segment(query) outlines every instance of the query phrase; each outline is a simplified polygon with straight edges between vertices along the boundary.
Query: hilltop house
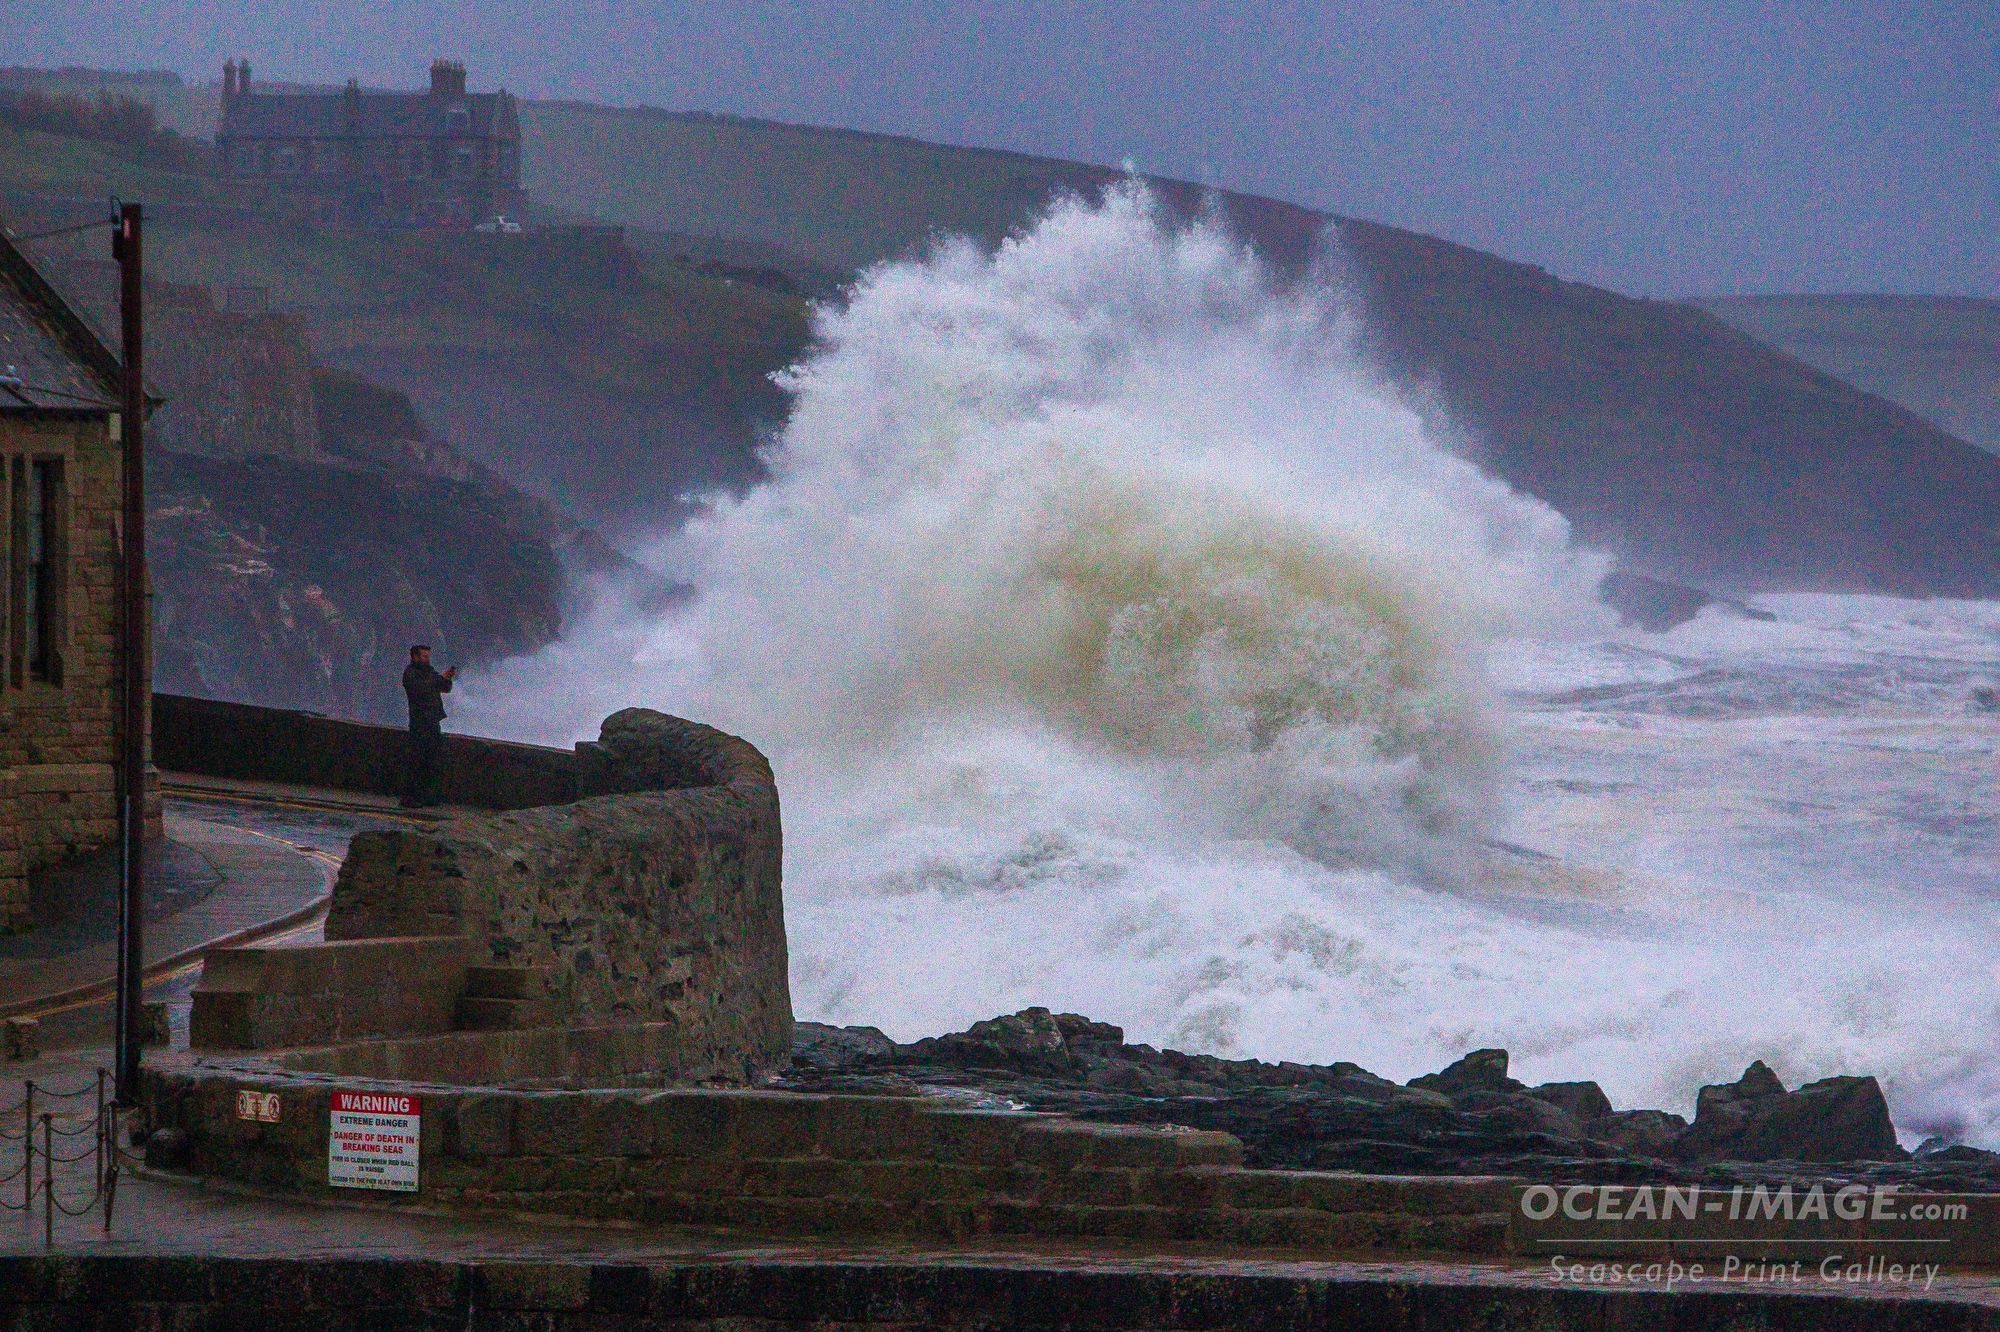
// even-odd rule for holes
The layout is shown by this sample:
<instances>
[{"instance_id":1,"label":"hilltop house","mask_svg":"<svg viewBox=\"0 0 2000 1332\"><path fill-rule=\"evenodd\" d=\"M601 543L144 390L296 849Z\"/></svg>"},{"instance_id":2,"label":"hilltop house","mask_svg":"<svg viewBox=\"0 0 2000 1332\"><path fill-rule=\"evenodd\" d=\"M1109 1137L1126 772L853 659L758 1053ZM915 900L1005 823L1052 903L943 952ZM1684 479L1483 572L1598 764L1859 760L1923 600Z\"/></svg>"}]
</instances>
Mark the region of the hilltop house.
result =
<instances>
[{"instance_id":1,"label":"hilltop house","mask_svg":"<svg viewBox=\"0 0 2000 1332\"><path fill-rule=\"evenodd\" d=\"M372 227L469 227L497 214L517 214L521 205L518 115L508 93L467 93L464 65L442 60L432 62L428 92L364 92L353 79L339 92L253 92L250 63L225 61L218 146L225 168L238 182L261 192L273 203L294 207L323 224Z\"/></svg>"},{"instance_id":2,"label":"hilltop house","mask_svg":"<svg viewBox=\"0 0 2000 1332\"><path fill-rule=\"evenodd\" d=\"M0 933L29 925L27 876L36 870L117 840L119 747L121 434L118 423L120 362L18 248L0 231Z\"/></svg>"}]
</instances>

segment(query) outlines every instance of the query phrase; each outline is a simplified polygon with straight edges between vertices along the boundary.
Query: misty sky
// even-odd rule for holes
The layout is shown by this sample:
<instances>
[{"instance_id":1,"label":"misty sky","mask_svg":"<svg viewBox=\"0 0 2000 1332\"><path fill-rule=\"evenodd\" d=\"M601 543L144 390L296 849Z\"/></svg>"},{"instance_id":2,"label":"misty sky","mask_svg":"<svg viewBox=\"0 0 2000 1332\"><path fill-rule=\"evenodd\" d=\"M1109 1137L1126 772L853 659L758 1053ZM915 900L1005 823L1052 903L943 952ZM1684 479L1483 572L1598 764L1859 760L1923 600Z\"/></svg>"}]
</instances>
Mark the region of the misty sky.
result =
<instances>
[{"instance_id":1,"label":"misty sky","mask_svg":"<svg viewBox=\"0 0 2000 1332\"><path fill-rule=\"evenodd\" d=\"M2000 293L2000 0L1953 3L1441 3L1435 4L1129 3L704 0L676 3L263 0L5 0L0 61L166 68L213 81L226 54L249 55L260 77L419 86L433 54L465 59L475 89L503 85L520 94L747 114L1118 163L1410 226L1631 292L1663 296L1786 290Z\"/></svg>"}]
</instances>

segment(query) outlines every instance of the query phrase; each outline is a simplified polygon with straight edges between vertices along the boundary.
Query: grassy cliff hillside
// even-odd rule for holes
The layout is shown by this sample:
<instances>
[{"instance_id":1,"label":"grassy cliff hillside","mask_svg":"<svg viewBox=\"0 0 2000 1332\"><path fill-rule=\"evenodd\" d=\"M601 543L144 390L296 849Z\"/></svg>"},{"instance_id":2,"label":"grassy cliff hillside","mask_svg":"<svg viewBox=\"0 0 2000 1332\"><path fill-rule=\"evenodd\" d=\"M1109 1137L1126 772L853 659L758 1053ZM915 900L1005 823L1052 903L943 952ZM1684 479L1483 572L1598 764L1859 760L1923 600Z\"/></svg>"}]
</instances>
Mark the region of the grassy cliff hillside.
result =
<instances>
[{"instance_id":1,"label":"grassy cliff hillside","mask_svg":"<svg viewBox=\"0 0 2000 1332\"><path fill-rule=\"evenodd\" d=\"M1093 188L1111 173L1068 162L835 129L724 117L546 101L522 105L524 187L539 205L658 230L755 239L824 266L848 271L919 247L933 234L964 233L994 240L1032 215L1059 188Z\"/></svg>"},{"instance_id":2,"label":"grassy cliff hillside","mask_svg":"<svg viewBox=\"0 0 2000 1332\"><path fill-rule=\"evenodd\" d=\"M2000 455L2000 301L1963 297L1871 295L1721 297L1699 303L1736 327L1824 371L1898 403L1954 435Z\"/></svg>"},{"instance_id":3,"label":"grassy cliff hillside","mask_svg":"<svg viewBox=\"0 0 2000 1332\"><path fill-rule=\"evenodd\" d=\"M1910 412L1768 347L1694 306L1633 299L1431 237L1254 197L1224 194L1217 200L1236 228L1279 266L1297 271L1334 239L1369 306L1379 355L1401 374L1432 387L1495 473L1563 510L1586 540L1617 552L1632 568L1734 590L1809 588L2000 595L2000 463ZM543 102L523 109L528 185L544 205L657 229L736 236L795 252L803 262L853 267L920 248L938 230L996 239L1030 218L1055 190L1096 190L1115 175L1106 168L882 136L708 116ZM1206 206L1203 192L1182 183L1157 182L1164 199L1185 213Z\"/></svg>"}]
</instances>

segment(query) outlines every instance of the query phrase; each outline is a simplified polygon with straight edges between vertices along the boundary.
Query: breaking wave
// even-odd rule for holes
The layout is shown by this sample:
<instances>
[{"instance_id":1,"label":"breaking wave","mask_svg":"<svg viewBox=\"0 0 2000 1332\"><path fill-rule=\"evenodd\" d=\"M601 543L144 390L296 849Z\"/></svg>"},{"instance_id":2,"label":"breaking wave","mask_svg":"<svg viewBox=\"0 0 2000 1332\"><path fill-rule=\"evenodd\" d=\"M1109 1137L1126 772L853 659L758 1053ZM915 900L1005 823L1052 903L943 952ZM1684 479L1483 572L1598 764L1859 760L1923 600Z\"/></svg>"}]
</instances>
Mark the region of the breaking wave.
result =
<instances>
[{"instance_id":1,"label":"breaking wave","mask_svg":"<svg viewBox=\"0 0 2000 1332\"><path fill-rule=\"evenodd\" d=\"M1681 878L1668 887L1505 849L1549 798L1516 778L1521 750L1566 773L1573 756L1538 724L1524 738L1487 682L1489 659L1508 643L1541 642L1540 661L1586 662L1613 630L1592 594L1604 564L1573 547L1564 519L1439 445L1422 416L1357 353L1354 317L1329 283L1280 283L1218 225L1167 221L1142 190L1127 186L1094 203L1069 200L993 252L959 241L867 273L843 304L817 313L815 350L786 379L796 403L762 486L691 525L664 552L699 595L669 618L606 618L546 652L468 683L465 719L476 728L568 740L637 701L740 730L773 756L787 808L787 898L795 1006L803 1018L876 1024L905 1039L1037 1002L1123 1023L1137 1040L1273 1058L1351 1060L1405 1078L1481 1044L1512 1044L1528 1077L1599 1077L1621 1102L1686 1107L1698 1080L1734 1075L1753 1056L1798 1074L1861 1057L1906 1086L1954 1028L1952 988L1910 1000L1917 1033L1814 1006L1813 987L1843 977L1879 995L1883 958L1843 973L1844 931L1805 949L1793 920Z\"/></svg>"}]
</instances>

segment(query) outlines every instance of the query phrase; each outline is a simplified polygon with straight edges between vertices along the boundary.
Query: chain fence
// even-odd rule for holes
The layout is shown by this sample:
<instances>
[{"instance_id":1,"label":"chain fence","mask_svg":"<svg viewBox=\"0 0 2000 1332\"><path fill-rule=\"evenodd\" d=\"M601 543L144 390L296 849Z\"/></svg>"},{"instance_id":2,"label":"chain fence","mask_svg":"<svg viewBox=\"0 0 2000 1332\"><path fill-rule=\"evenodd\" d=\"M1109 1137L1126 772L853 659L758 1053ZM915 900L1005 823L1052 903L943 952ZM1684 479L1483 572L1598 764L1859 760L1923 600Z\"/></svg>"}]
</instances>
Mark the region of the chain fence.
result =
<instances>
[{"instance_id":1,"label":"chain fence","mask_svg":"<svg viewBox=\"0 0 2000 1332\"><path fill-rule=\"evenodd\" d=\"M124 1114L110 1097L111 1075L100 1067L93 1083L64 1090L24 1080L19 1098L0 1105L0 1211L22 1213L31 1224L39 1210L45 1247L53 1245L57 1214L77 1219L101 1208L103 1231L110 1233L120 1169L144 1162L144 1156L119 1141Z\"/></svg>"}]
</instances>

